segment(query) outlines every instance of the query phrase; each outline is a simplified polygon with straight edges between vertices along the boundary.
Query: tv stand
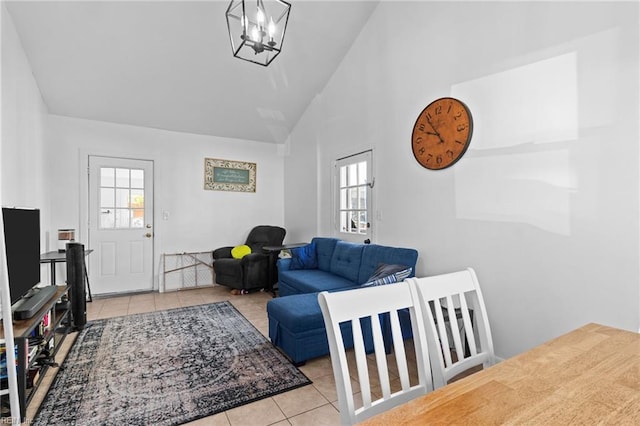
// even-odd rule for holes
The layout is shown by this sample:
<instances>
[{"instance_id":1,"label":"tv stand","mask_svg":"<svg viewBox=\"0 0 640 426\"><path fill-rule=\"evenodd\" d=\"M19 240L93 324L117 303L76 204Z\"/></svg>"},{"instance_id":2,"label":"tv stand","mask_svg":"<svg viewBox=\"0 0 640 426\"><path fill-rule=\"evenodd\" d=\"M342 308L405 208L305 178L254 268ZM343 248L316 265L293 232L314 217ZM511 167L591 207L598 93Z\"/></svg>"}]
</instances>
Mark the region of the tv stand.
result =
<instances>
[{"instance_id":1,"label":"tv stand","mask_svg":"<svg viewBox=\"0 0 640 426\"><path fill-rule=\"evenodd\" d=\"M40 288L36 287L32 289L30 293L20 301L18 306L14 309L14 319L22 320L25 319L30 318L36 314L55 294L57 290L57 286L48 286Z\"/></svg>"},{"instance_id":2,"label":"tv stand","mask_svg":"<svg viewBox=\"0 0 640 426\"><path fill-rule=\"evenodd\" d=\"M17 349L17 378L21 420L24 421L26 416L26 408L34 395L36 390L42 382L48 368L55 365L55 357L69 330L70 303L67 302L69 287L65 286L49 286L54 289L54 294L46 300L43 306L33 315L26 319L14 319L13 324L15 342ZM5 389L9 382L3 379L0 388ZM6 423L3 413L0 417L0 423ZM0 335L4 336L4 329L0 324Z\"/></svg>"}]
</instances>

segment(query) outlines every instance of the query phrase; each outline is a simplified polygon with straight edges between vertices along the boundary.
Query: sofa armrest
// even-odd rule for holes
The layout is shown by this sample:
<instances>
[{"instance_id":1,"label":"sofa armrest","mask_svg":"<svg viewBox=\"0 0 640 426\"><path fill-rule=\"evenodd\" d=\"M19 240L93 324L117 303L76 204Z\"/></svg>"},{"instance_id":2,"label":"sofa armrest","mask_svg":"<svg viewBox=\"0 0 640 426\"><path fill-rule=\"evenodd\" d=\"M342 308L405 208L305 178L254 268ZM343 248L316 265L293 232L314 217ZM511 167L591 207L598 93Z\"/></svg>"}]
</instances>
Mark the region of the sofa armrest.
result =
<instances>
[{"instance_id":1,"label":"sofa armrest","mask_svg":"<svg viewBox=\"0 0 640 426\"><path fill-rule=\"evenodd\" d=\"M285 270L289 270L290 268L291 258L280 258L279 260L278 258L277 265L278 271Z\"/></svg>"},{"instance_id":2,"label":"sofa armrest","mask_svg":"<svg viewBox=\"0 0 640 426\"><path fill-rule=\"evenodd\" d=\"M230 258L232 257L231 252L231 250L234 248L230 246L226 247L223 247L216 249L212 252L213 259Z\"/></svg>"}]
</instances>

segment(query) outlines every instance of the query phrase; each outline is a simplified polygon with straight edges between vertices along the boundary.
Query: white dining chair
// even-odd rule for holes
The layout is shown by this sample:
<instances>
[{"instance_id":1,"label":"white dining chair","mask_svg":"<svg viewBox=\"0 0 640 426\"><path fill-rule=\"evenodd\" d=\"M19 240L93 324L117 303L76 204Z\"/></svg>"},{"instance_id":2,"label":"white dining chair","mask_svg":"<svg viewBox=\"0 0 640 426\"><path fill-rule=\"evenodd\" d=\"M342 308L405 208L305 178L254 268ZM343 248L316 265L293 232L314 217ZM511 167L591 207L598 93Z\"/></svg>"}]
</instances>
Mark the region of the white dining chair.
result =
<instances>
[{"instance_id":1,"label":"white dining chair","mask_svg":"<svg viewBox=\"0 0 640 426\"><path fill-rule=\"evenodd\" d=\"M427 352L425 331L419 304L412 288L405 282L394 284L329 293L321 292L318 297L326 328L337 391L341 423L351 425L424 394L433 389ZM400 324L399 310L409 310L412 329L415 357L410 356L411 345L406 351ZM383 335L391 331L392 353L388 355L385 351ZM359 382L361 401L354 399L351 377ZM410 362L415 358L417 377L410 378ZM349 350L345 348L345 341L348 346L352 335L353 341L354 362ZM371 354L367 355L367 347Z\"/></svg>"},{"instance_id":2,"label":"white dining chair","mask_svg":"<svg viewBox=\"0 0 640 426\"><path fill-rule=\"evenodd\" d=\"M433 384L435 389L442 387L458 374L481 365L485 368L495 363L495 353L486 308L476 274L471 267L463 271L422 278L406 279L415 290L414 294L418 295L425 324L428 352L432 369Z\"/></svg>"}]
</instances>

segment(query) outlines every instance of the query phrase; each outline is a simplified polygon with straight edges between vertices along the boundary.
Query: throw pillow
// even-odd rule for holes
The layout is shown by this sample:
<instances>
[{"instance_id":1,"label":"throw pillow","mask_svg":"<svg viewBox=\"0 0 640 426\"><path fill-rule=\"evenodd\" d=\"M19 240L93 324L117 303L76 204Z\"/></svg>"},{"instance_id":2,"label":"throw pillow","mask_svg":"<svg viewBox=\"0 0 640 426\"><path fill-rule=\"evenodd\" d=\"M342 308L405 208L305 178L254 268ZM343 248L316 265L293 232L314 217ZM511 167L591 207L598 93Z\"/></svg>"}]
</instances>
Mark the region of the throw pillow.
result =
<instances>
[{"instance_id":1,"label":"throw pillow","mask_svg":"<svg viewBox=\"0 0 640 426\"><path fill-rule=\"evenodd\" d=\"M305 246L296 248L291 250L291 257L290 270L309 269L317 269L318 267L317 257L316 250L316 243L311 243Z\"/></svg>"},{"instance_id":2,"label":"throw pillow","mask_svg":"<svg viewBox=\"0 0 640 426\"><path fill-rule=\"evenodd\" d=\"M236 259L240 259L247 255L251 253L251 248L247 245L241 245L234 247L231 251L231 253L232 257Z\"/></svg>"},{"instance_id":3,"label":"throw pillow","mask_svg":"<svg viewBox=\"0 0 640 426\"><path fill-rule=\"evenodd\" d=\"M407 278L412 273L412 268L405 265L393 264L380 264L373 274L361 287L365 287L389 284L400 282Z\"/></svg>"}]
</instances>

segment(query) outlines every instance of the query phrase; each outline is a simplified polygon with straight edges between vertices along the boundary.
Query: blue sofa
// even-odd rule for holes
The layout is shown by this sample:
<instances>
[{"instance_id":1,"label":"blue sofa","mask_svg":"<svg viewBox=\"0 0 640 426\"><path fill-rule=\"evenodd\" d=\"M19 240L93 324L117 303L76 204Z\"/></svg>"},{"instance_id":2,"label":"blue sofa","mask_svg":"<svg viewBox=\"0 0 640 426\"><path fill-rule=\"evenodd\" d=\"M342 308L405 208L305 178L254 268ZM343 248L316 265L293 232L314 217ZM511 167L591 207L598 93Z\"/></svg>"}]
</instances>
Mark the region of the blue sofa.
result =
<instances>
[{"instance_id":1,"label":"blue sofa","mask_svg":"<svg viewBox=\"0 0 640 426\"><path fill-rule=\"evenodd\" d=\"M418 254L415 249L399 248L370 244L351 243L335 238L316 237L311 241L316 245L318 269L290 269L291 259L280 259L277 264L278 272L278 288L279 296L283 297L296 294L313 293L356 288L365 283L381 263L405 265L415 270Z\"/></svg>"},{"instance_id":2,"label":"blue sofa","mask_svg":"<svg viewBox=\"0 0 640 426\"><path fill-rule=\"evenodd\" d=\"M321 291L338 291L358 288L372 276L380 264L398 264L413 268L410 276L414 275L418 254L417 250L369 244L350 243L336 238L316 237L312 241L316 247L317 269L291 269L291 259L287 258L278 260L278 291L280 297L270 300L267 304L267 311L269 322L269 336L273 344L281 349L296 364L302 364L307 360L328 354L329 350L324 323L316 295ZM350 328L343 328L346 346L351 346ZM408 328L404 336L410 336L411 332Z\"/></svg>"}]
</instances>

